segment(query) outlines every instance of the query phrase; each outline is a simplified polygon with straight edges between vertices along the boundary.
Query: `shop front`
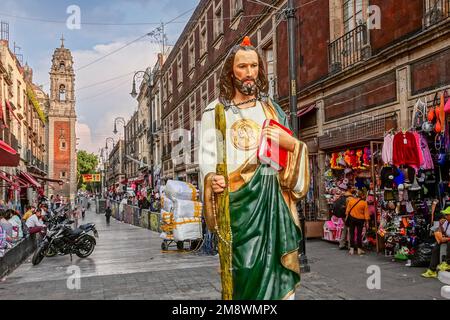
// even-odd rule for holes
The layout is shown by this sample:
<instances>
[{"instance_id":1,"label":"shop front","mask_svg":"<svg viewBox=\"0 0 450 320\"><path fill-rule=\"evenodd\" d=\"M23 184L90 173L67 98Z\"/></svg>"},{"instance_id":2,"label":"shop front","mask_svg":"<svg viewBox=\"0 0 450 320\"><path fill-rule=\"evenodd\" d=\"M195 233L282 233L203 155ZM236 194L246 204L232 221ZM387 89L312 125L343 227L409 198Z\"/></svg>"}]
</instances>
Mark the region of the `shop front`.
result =
<instances>
[{"instance_id":1,"label":"shop front","mask_svg":"<svg viewBox=\"0 0 450 320\"><path fill-rule=\"evenodd\" d=\"M439 223L440 211L450 205L450 157L449 120L448 113L443 112L445 103L444 93L429 103L420 99L415 104L411 114L411 126L407 128L398 128L396 115L388 115L363 122L331 130L324 136L319 138L319 146L325 153L325 172L323 176L323 197L330 219L324 224L323 239L332 242L338 242L341 237L344 226L343 218L338 216L336 203L345 192L354 189L366 190L370 217L369 229L363 229L363 244L366 249L371 249L399 261L411 260L409 265L426 267L423 257L434 241L432 231Z\"/></svg>"},{"instance_id":2,"label":"shop front","mask_svg":"<svg viewBox=\"0 0 450 320\"><path fill-rule=\"evenodd\" d=\"M339 242L345 225L345 214L335 212L336 201L341 197L357 190L364 190L367 195L367 201L369 206L370 220L369 229L363 228L363 241L367 247L377 247L377 218L379 197L378 180L379 174L383 166L381 156L384 133L388 130L394 130L398 124L396 114L386 114L379 117L361 121L327 131L325 135L319 137L319 147L324 154L323 172L321 188L321 209L326 212L328 219L323 226L323 239L332 242Z\"/></svg>"}]
</instances>

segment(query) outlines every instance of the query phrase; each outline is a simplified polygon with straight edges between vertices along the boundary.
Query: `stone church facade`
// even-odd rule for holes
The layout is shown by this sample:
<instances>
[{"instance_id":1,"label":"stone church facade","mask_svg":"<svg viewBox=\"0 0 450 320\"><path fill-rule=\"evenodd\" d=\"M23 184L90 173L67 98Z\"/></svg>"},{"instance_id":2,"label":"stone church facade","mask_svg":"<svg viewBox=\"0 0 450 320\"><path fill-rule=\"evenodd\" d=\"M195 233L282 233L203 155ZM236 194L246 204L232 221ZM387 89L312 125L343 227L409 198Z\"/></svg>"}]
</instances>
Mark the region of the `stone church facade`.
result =
<instances>
[{"instance_id":1,"label":"stone church facade","mask_svg":"<svg viewBox=\"0 0 450 320\"><path fill-rule=\"evenodd\" d=\"M77 162L75 126L76 122L75 99L75 75L73 67L73 58L70 50L64 47L64 39L61 39L61 47L56 49L53 55L50 73L50 103L47 111L48 119L48 158L49 178L61 180L65 183L54 190L54 195L58 194L69 200L74 200L77 190Z\"/></svg>"}]
</instances>

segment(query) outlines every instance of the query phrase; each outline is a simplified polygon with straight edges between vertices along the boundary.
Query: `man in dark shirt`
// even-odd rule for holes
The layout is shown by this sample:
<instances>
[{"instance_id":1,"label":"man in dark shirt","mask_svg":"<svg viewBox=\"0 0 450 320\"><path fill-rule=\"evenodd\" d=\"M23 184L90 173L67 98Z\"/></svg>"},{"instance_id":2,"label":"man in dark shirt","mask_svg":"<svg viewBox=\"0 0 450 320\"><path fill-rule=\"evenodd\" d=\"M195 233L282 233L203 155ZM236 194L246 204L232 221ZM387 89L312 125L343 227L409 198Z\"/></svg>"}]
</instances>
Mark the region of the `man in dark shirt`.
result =
<instances>
[{"instance_id":1,"label":"man in dark shirt","mask_svg":"<svg viewBox=\"0 0 450 320\"><path fill-rule=\"evenodd\" d=\"M340 187L340 189L344 191L345 190L345 193L341 195L339 199L335 201L333 209L333 215L344 220L346 215L345 212L346 212L347 202L348 197L352 196L352 194L351 189L346 189L348 187L344 186L346 187ZM344 225L339 242L339 249L342 250L346 249L346 245L348 230L348 226Z\"/></svg>"}]
</instances>

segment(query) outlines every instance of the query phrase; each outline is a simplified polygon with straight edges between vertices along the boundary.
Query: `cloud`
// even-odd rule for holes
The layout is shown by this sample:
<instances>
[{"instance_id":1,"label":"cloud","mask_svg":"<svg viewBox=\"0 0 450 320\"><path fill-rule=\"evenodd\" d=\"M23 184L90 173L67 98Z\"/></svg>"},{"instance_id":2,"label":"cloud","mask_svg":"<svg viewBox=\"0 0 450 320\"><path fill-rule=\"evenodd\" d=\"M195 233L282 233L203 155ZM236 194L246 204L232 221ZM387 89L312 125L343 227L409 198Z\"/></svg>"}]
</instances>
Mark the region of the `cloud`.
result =
<instances>
[{"instance_id":1,"label":"cloud","mask_svg":"<svg viewBox=\"0 0 450 320\"><path fill-rule=\"evenodd\" d=\"M113 135L114 118L122 117L128 120L137 107L137 101L129 96L131 88L134 72L145 69L155 64L158 51L156 46L147 41L139 41L114 54L79 71L75 71L76 77L76 106L77 116L80 121L80 134L84 135L80 139L78 148L92 152L98 152L98 149L104 146L106 138ZM74 59L74 66L76 70L109 53L120 48L134 39L122 39L122 40L106 44L102 43L95 46L90 50L76 50L72 52ZM118 131L123 133L123 126L118 124ZM111 79L115 79L101 84L100 82ZM120 137L116 136L115 141Z\"/></svg>"}]
</instances>

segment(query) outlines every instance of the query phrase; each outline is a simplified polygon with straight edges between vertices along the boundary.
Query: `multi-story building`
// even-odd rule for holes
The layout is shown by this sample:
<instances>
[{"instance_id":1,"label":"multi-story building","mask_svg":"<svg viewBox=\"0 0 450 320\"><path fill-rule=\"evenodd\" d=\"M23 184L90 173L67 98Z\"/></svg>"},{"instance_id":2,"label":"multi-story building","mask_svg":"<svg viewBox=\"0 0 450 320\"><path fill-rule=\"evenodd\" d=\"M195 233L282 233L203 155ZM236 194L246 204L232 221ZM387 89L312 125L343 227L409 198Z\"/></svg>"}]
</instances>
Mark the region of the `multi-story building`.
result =
<instances>
[{"instance_id":1,"label":"multi-story building","mask_svg":"<svg viewBox=\"0 0 450 320\"><path fill-rule=\"evenodd\" d=\"M77 190L77 164L76 141L75 125L76 121L75 98L75 76L73 64L73 58L70 50L64 47L64 39L61 39L61 46L54 51L50 73L50 103L48 111L48 128L47 132L49 148L48 149L49 154L48 158L49 174L50 178L55 179L61 179L64 183L55 192L73 201Z\"/></svg>"},{"instance_id":2,"label":"multi-story building","mask_svg":"<svg viewBox=\"0 0 450 320\"><path fill-rule=\"evenodd\" d=\"M158 187L160 184L162 169L161 151L162 147L161 112L161 95L162 91L161 72L162 65L164 64L164 55L158 53L158 58L156 63L152 70L152 76L150 90L151 90L150 97L151 97L150 106L149 119L150 127L147 133L147 142L149 146L149 164L153 170L152 175L153 186Z\"/></svg>"},{"instance_id":3,"label":"multi-story building","mask_svg":"<svg viewBox=\"0 0 450 320\"><path fill-rule=\"evenodd\" d=\"M149 98L151 87L151 77L146 76L152 74L149 67L145 72L146 75L140 85L139 94L137 98L138 103L137 118L138 116L137 137L137 151L135 154L136 158L135 159L142 162L143 166L139 166L138 170L140 171L141 175L147 176L149 172L149 157L150 149L149 145L147 141L147 134L150 129L150 98Z\"/></svg>"},{"instance_id":4,"label":"multi-story building","mask_svg":"<svg viewBox=\"0 0 450 320\"><path fill-rule=\"evenodd\" d=\"M124 164L123 166L124 160L124 140L119 140L114 146L108 157L108 164L106 168L107 186L118 186L122 182L125 177Z\"/></svg>"},{"instance_id":5,"label":"multi-story building","mask_svg":"<svg viewBox=\"0 0 450 320\"><path fill-rule=\"evenodd\" d=\"M45 132L47 120L44 111L49 102L49 97L41 88L33 84L33 71L27 64L25 67L25 77L27 85L27 102L25 107L26 117L23 121L28 131L26 143L25 142L27 166L28 171L42 178L46 177L48 173L48 167L46 159L47 152L46 151L46 137Z\"/></svg>"},{"instance_id":6,"label":"multi-story building","mask_svg":"<svg viewBox=\"0 0 450 320\"><path fill-rule=\"evenodd\" d=\"M139 152L138 145L138 130L139 120L138 113L139 112L135 111L130 119L125 126L125 157L124 161L126 177L129 180L136 179L139 175L139 164L131 159L126 157L127 155L136 160Z\"/></svg>"},{"instance_id":7,"label":"multi-story building","mask_svg":"<svg viewBox=\"0 0 450 320\"><path fill-rule=\"evenodd\" d=\"M0 70L2 74L0 82L0 131L0 139L20 154L15 163L9 161L8 166L1 169L5 173L16 183L13 198L11 193L6 197L6 191L11 192L11 185L2 187L2 199L11 198L24 204L37 199L37 189L42 186L36 179L47 180L48 168L46 164L47 151L46 130L47 119L45 113L49 99L42 89L33 83L33 71L28 65L22 66L16 56L10 51L8 41L3 39L0 43ZM19 179L13 177L17 175Z\"/></svg>"}]
</instances>

